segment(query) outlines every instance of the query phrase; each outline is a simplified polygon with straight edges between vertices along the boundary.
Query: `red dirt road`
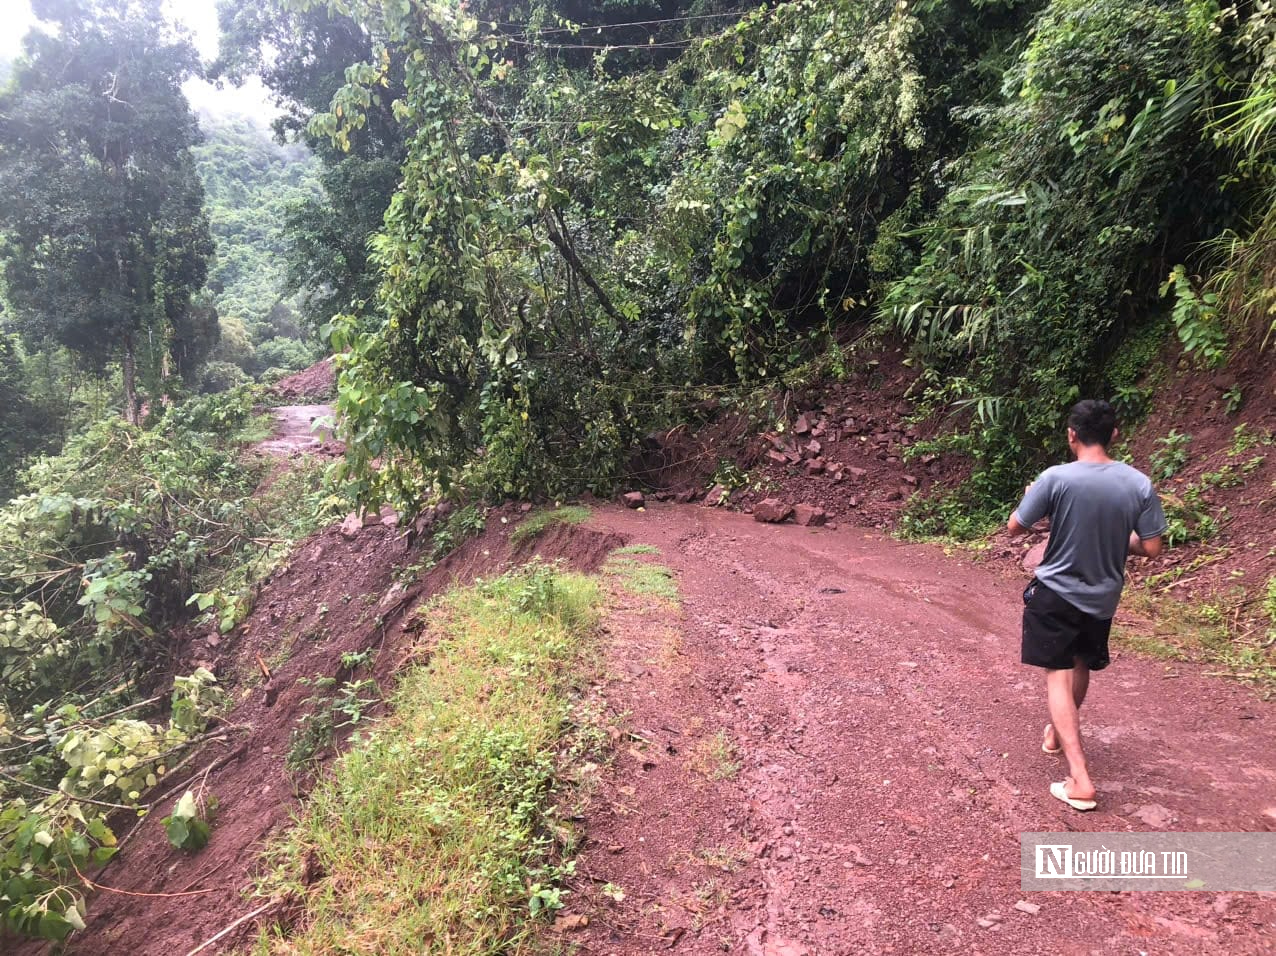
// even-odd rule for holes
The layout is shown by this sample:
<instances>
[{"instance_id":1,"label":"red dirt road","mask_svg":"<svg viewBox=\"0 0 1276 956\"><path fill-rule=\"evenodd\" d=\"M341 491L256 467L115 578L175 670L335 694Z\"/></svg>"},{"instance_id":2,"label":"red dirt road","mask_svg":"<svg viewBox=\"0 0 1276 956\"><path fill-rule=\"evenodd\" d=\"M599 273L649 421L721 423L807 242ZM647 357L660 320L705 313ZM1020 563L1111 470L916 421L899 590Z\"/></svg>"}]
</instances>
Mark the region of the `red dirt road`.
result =
<instances>
[{"instance_id":1,"label":"red dirt road","mask_svg":"<svg viewBox=\"0 0 1276 956\"><path fill-rule=\"evenodd\" d=\"M602 509L593 524L662 551L651 559L676 571L683 608L661 612L637 598L613 615L603 696L627 733L585 812L585 844L568 910L591 918L587 928L563 933L581 954L738 953L754 956L829 956L856 953L1276 953L1276 894L1162 893L1022 893L1019 884L1019 834L1026 830L1276 830L1276 732L1272 706L1241 685L1117 651L1112 668L1095 677L1082 719L1101 808L1082 816L1050 798L1047 784L1064 776L1063 762L1038 750L1045 715L1042 676L1017 662L1021 580L928 547L902 544L855 527L830 530L768 525L714 509L655 506L644 513ZM1015 907L1019 900L1041 907L1035 914Z\"/></svg>"}]
</instances>

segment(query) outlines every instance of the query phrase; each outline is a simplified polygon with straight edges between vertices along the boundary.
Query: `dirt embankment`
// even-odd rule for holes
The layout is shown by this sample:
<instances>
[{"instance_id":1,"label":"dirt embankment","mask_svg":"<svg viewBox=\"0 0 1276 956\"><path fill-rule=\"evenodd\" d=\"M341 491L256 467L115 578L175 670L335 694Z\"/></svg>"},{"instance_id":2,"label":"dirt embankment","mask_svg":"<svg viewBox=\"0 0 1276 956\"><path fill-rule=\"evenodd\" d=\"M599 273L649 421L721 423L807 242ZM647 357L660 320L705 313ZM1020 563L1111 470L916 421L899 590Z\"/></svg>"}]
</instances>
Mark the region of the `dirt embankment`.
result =
<instances>
[{"instance_id":1,"label":"dirt embankment","mask_svg":"<svg viewBox=\"0 0 1276 956\"><path fill-rule=\"evenodd\" d=\"M333 357L329 357L306 369L289 375L281 379L272 386L272 390L282 398L293 400L307 400L325 402L334 397L336 390L336 375Z\"/></svg>"},{"instance_id":2,"label":"dirt embankment","mask_svg":"<svg viewBox=\"0 0 1276 956\"><path fill-rule=\"evenodd\" d=\"M205 745L185 773L214 765L204 782L221 804L211 842L195 856L170 847L159 822L181 793L159 805L126 842L120 856L94 879L113 889L93 895L86 931L75 935L68 952L88 956L127 953L137 956L172 956L190 951L257 904L243 898L261 864L259 856L269 838L283 827L323 761L333 755L332 745L319 748L319 764L299 772L286 768L300 720L317 708L310 698L323 695L316 679L333 678L338 684L372 677L387 689L405 661L428 653L411 612L421 602L453 585L496 573L538 555L586 571L594 570L623 539L608 531L555 525L537 538L514 545L509 538L517 508L491 514L488 529L426 572L410 570L424 555L406 550L403 536L393 521L331 528L311 538L262 586L249 619L227 636L209 632L193 636L186 650L186 668L201 664L215 671L234 704L216 726L226 728L226 739ZM251 924L206 952L218 952L252 937L256 925ZM131 820L114 821L118 834L129 833ZM35 954L45 948L31 943L21 951ZM366 654L370 663L355 665Z\"/></svg>"}]
</instances>

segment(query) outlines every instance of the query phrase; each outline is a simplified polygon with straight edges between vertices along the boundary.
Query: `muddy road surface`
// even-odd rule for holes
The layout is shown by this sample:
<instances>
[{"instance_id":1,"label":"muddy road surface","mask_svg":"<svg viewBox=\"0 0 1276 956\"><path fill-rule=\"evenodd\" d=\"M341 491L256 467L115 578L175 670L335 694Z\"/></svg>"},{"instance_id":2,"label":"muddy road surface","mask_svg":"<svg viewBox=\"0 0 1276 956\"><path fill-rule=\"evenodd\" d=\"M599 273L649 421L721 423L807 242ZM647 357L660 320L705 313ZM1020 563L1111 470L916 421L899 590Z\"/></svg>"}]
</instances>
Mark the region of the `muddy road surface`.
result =
<instances>
[{"instance_id":1,"label":"muddy road surface","mask_svg":"<svg viewBox=\"0 0 1276 956\"><path fill-rule=\"evenodd\" d=\"M1019 834L1026 831L1276 830L1276 712L1251 689L1183 666L1116 653L1111 668L1095 676L1082 720L1100 808L1081 815L1048 796L1048 785L1066 775L1062 760L1039 750L1045 715L1043 677L1017 662L1022 580L933 547L899 543L860 528L818 529L763 524L715 509L656 505L645 512L601 509L594 524L661 551L645 558L673 569L682 603L657 610L637 599L611 619L602 695L622 734L614 765L600 771L584 822L585 844L560 929L581 954L737 953L749 956L828 956L865 953L1123 954L1276 952L1276 894L1025 892L1020 889Z\"/></svg>"},{"instance_id":2,"label":"muddy road surface","mask_svg":"<svg viewBox=\"0 0 1276 956\"><path fill-rule=\"evenodd\" d=\"M331 440L333 408L326 404L296 405L274 407L270 410L274 420L274 430L272 436L257 446L261 451L274 456L284 458L319 450L325 442ZM318 421L326 421L327 425L315 426Z\"/></svg>"}]
</instances>

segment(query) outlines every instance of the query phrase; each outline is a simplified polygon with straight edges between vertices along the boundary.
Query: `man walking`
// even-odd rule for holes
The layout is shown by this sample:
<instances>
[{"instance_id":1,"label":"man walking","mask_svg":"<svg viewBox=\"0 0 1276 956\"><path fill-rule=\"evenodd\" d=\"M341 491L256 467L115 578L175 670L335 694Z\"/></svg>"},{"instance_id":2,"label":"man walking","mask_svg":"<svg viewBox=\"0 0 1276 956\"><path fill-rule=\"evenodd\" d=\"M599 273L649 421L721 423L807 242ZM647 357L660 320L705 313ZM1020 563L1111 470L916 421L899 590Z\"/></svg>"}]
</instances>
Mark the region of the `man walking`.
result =
<instances>
[{"instance_id":1,"label":"man walking","mask_svg":"<svg viewBox=\"0 0 1276 956\"><path fill-rule=\"evenodd\" d=\"M1166 522L1160 501L1147 475L1109 457L1106 450L1117 434L1114 410L1106 401L1084 400L1073 406L1067 421L1067 438L1076 461L1046 469L1030 487L1007 523L1011 534L1022 534L1044 517L1050 517L1050 537L1045 555L1024 595L1021 662L1045 669L1049 717L1041 749L1047 753L1063 752L1069 766L1069 778L1051 785L1050 794L1078 810L1094 810L1096 791L1088 771L1080 734L1079 710L1085 698L1091 672L1109 665L1108 642L1111 623L1122 591L1127 554L1155 558L1161 551Z\"/></svg>"}]
</instances>

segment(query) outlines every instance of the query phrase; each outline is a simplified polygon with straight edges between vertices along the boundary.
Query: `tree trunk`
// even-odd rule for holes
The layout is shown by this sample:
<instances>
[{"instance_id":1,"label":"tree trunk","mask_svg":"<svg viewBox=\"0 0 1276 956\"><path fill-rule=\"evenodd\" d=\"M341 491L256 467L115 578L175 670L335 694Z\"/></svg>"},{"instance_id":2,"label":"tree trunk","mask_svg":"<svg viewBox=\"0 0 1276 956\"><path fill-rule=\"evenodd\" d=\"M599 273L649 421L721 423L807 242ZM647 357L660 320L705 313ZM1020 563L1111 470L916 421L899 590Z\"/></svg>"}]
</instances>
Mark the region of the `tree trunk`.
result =
<instances>
[{"instance_id":1,"label":"tree trunk","mask_svg":"<svg viewBox=\"0 0 1276 956\"><path fill-rule=\"evenodd\" d=\"M138 425L140 420L136 389L136 363L133 339L131 335L127 335L124 340L122 362L122 374L125 406L124 411L124 416L127 422L132 425Z\"/></svg>"}]
</instances>

